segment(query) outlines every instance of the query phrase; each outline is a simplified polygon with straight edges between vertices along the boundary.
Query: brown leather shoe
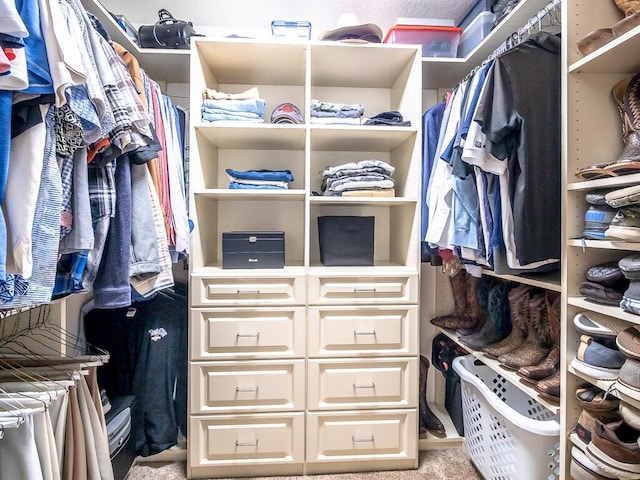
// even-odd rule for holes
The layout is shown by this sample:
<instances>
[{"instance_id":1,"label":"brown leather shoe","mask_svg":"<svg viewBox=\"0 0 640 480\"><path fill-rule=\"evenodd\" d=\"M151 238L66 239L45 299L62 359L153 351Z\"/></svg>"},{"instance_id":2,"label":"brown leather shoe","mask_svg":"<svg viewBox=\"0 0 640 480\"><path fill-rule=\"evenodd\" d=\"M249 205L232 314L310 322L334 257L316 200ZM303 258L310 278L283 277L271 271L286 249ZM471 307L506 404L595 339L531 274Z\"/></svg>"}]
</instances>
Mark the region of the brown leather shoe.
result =
<instances>
[{"instance_id":1,"label":"brown leather shoe","mask_svg":"<svg viewBox=\"0 0 640 480\"><path fill-rule=\"evenodd\" d=\"M532 386L536 384L537 382L554 374L559 370L560 358L560 349L558 345L554 345L548 355L538 364L519 368L516 373L521 377L521 381Z\"/></svg>"},{"instance_id":2,"label":"brown leather shoe","mask_svg":"<svg viewBox=\"0 0 640 480\"><path fill-rule=\"evenodd\" d=\"M586 454L592 461L607 471L614 474L619 478L640 478L640 446L638 442L640 431L633 429L622 420L606 424L596 419L595 427L592 433L591 442L587 445Z\"/></svg>"}]
</instances>

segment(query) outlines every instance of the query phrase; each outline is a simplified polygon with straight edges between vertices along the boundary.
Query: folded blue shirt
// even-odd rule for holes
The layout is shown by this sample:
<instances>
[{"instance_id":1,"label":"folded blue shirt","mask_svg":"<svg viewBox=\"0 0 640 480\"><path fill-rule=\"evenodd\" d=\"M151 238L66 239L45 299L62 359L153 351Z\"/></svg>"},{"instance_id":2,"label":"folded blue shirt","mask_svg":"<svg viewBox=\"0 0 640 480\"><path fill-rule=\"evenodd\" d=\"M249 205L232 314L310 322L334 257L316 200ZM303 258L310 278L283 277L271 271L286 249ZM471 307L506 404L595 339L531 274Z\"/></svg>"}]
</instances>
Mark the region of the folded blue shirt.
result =
<instances>
[{"instance_id":1,"label":"folded blue shirt","mask_svg":"<svg viewBox=\"0 0 640 480\"><path fill-rule=\"evenodd\" d=\"M290 170L269 170L265 169L259 170L237 171L229 168L225 171L230 177L239 179L250 180L259 180L292 182L294 178Z\"/></svg>"}]
</instances>

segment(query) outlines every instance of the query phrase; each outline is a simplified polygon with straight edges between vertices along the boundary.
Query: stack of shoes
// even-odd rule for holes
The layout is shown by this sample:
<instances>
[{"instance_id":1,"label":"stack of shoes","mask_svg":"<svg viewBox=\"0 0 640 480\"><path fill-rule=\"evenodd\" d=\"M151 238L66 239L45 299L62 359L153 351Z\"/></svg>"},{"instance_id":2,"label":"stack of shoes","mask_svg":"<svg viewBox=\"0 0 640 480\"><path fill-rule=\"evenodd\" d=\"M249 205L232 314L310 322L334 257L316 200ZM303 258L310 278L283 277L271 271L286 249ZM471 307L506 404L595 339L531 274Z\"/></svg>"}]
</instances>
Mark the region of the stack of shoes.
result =
<instances>
[{"instance_id":1,"label":"stack of shoes","mask_svg":"<svg viewBox=\"0 0 640 480\"><path fill-rule=\"evenodd\" d=\"M596 419L606 423L620 420L621 416L619 412L619 399L608 394L598 387L590 384L586 384L576 388L576 398L582 409L576 424L571 432L569 437L574 446L575 446L584 452L591 439L595 426Z\"/></svg>"},{"instance_id":2,"label":"stack of shoes","mask_svg":"<svg viewBox=\"0 0 640 480\"><path fill-rule=\"evenodd\" d=\"M606 203L611 207L617 209L614 217L605 233L606 238L612 240L619 240L627 242L640 242L640 185L633 186L608 192L605 196Z\"/></svg>"},{"instance_id":3,"label":"stack of shoes","mask_svg":"<svg viewBox=\"0 0 640 480\"><path fill-rule=\"evenodd\" d=\"M595 426L591 436L591 440L586 447L586 455L592 462L614 478L627 479L640 479L640 430L633 427L623 419L606 423L599 420L595 420Z\"/></svg>"},{"instance_id":4,"label":"stack of shoes","mask_svg":"<svg viewBox=\"0 0 640 480\"><path fill-rule=\"evenodd\" d=\"M513 351L522 345L527 337L530 313L529 303L531 294L533 287L523 284L521 284L509 290L508 294L508 298L511 326L511 330L510 334L498 342L489 344L483 347L482 351L488 356L496 359L502 355Z\"/></svg>"},{"instance_id":5,"label":"stack of shoes","mask_svg":"<svg viewBox=\"0 0 640 480\"><path fill-rule=\"evenodd\" d=\"M594 240L605 240L605 234L617 212L616 208L609 205L606 201L606 195L612 189L595 189L588 191L585 195L585 199L589 205L589 209L585 212L584 221L583 238Z\"/></svg>"},{"instance_id":6,"label":"stack of shoes","mask_svg":"<svg viewBox=\"0 0 640 480\"><path fill-rule=\"evenodd\" d=\"M551 345L551 349L547 355L539 362L531 365L524 366L518 369L516 373L520 376L522 381L533 386L539 381L550 378L559 372L560 360L560 329L561 325L560 314L560 296L555 296L552 304L548 294L546 295L549 337L548 341Z\"/></svg>"},{"instance_id":7,"label":"stack of shoes","mask_svg":"<svg viewBox=\"0 0 640 480\"><path fill-rule=\"evenodd\" d=\"M628 288L623 293L623 297L619 305L624 310L630 313L636 314L640 314L640 255L634 254L621 259L618 263L621 270L629 282Z\"/></svg>"},{"instance_id":8,"label":"stack of shoes","mask_svg":"<svg viewBox=\"0 0 640 480\"><path fill-rule=\"evenodd\" d=\"M598 338L587 335L581 335L577 353L570 363L573 369L594 379L603 380L616 380L620 373L621 368L625 362L625 356L616 348L611 348L600 342Z\"/></svg>"},{"instance_id":9,"label":"stack of shoes","mask_svg":"<svg viewBox=\"0 0 640 480\"><path fill-rule=\"evenodd\" d=\"M478 330L471 334L459 337L459 341L465 346L475 350L479 350L489 344L495 343L503 339L509 335L511 331L510 315L508 297L508 287L506 282L499 281L493 284L488 294L488 301L486 318L482 325Z\"/></svg>"},{"instance_id":10,"label":"stack of shoes","mask_svg":"<svg viewBox=\"0 0 640 480\"><path fill-rule=\"evenodd\" d=\"M550 352L555 340L553 337L552 330L549 320L549 311L559 293L547 291L546 292L533 294L530 299L529 304L530 313L526 339L519 347L512 351L499 356L498 361L503 367L509 370L517 370L522 367L534 365L542 361Z\"/></svg>"},{"instance_id":11,"label":"stack of shoes","mask_svg":"<svg viewBox=\"0 0 640 480\"><path fill-rule=\"evenodd\" d=\"M616 344L623 355L625 359L616 381L616 388L622 393L630 397L640 401L640 330L638 326L631 326L618 334L616 338Z\"/></svg>"},{"instance_id":12,"label":"stack of shoes","mask_svg":"<svg viewBox=\"0 0 640 480\"><path fill-rule=\"evenodd\" d=\"M617 262L606 262L606 263L595 265L588 268L585 274L585 279L581 284L579 288L579 293L592 302L606 305L619 306L625 292L629 285L629 280L626 279L622 270Z\"/></svg>"}]
</instances>

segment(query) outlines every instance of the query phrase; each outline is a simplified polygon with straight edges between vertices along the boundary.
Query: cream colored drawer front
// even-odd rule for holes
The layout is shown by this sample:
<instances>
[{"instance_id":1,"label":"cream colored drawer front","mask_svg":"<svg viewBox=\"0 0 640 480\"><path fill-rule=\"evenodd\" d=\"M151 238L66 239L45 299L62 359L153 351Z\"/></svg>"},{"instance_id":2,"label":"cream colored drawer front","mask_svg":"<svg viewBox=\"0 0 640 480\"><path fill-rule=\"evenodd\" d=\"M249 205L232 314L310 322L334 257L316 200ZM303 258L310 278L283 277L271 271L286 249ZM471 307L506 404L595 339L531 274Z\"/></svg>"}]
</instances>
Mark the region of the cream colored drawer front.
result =
<instances>
[{"instance_id":1,"label":"cream colored drawer front","mask_svg":"<svg viewBox=\"0 0 640 480\"><path fill-rule=\"evenodd\" d=\"M408 355L417 354L419 350L418 320L418 307L414 305L403 306L323 307L309 307L308 316L309 331L308 340L309 356L359 356Z\"/></svg>"},{"instance_id":2,"label":"cream colored drawer front","mask_svg":"<svg viewBox=\"0 0 640 480\"><path fill-rule=\"evenodd\" d=\"M197 417L191 417L189 426L193 441L188 446L190 466L195 473L198 468L203 471L215 472L216 476L233 476L234 471L237 476L238 468L263 465L300 464L304 463L304 414L302 412L283 415L233 415ZM264 473L264 468L255 470L255 477ZM234 470L226 471L224 467L230 467Z\"/></svg>"},{"instance_id":3,"label":"cream colored drawer front","mask_svg":"<svg viewBox=\"0 0 640 480\"><path fill-rule=\"evenodd\" d=\"M267 411L304 410L304 373L304 360L293 361L277 361L261 362L257 361L235 362L196 363L190 365L190 394L191 414L237 411Z\"/></svg>"},{"instance_id":4,"label":"cream colored drawer front","mask_svg":"<svg viewBox=\"0 0 640 480\"><path fill-rule=\"evenodd\" d=\"M260 277L245 276L239 272L237 276L205 277L193 275L191 279L192 301L192 306L210 306L214 305L223 306L262 305L303 305L305 301L305 276Z\"/></svg>"},{"instance_id":5,"label":"cream colored drawer front","mask_svg":"<svg viewBox=\"0 0 640 480\"><path fill-rule=\"evenodd\" d=\"M309 375L309 391L308 406L309 410L324 409L385 408L396 408L413 407L417 406L418 363L417 358L391 358L387 359L371 359L366 361L357 359L342 359L310 360L308 365Z\"/></svg>"},{"instance_id":6,"label":"cream colored drawer front","mask_svg":"<svg viewBox=\"0 0 640 480\"><path fill-rule=\"evenodd\" d=\"M374 454L377 459L408 458L417 458L417 415L415 410L401 410L329 413L309 413L307 419L307 459L308 463L344 460L371 460Z\"/></svg>"},{"instance_id":7,"label":"cream colored drawer front","mask_svg":"<svg viewBox=\"0 0 640 480\"><path fill-rule=\"evenodd\" d=\"M419 278L417 274L413 275L401 275L344 276L316 275L310 275L308 283L308 298L310 304L360 304L365 303L369 304L376 303L418 303L419 287Z\"/></svg>"},{"instance_id":8,"label":"cream colored drawer front","mask_svg":"<svg viewBox=\"0 0 640 480\"><path fill-rule=\"evenodd\" d=\"M191 313L190 334L192 351L191 356L193 360L209 360L219 358L303 357L305 353L305 307L269 308L240 308L231 309L194 309Z\"/></svg>"}]
</instances>

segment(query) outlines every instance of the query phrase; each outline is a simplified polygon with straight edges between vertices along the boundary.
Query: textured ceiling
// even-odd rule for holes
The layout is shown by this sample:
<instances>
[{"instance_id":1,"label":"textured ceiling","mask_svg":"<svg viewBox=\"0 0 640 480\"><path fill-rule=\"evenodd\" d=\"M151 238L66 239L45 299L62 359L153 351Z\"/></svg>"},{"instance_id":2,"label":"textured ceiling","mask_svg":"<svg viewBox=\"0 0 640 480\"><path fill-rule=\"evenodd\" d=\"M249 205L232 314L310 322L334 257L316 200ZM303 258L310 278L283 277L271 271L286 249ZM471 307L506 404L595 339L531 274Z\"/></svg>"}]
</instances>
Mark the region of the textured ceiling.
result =
<instances>
[{"instance_id":1,"label":"textured ceiling","mask_svg":"<svg viewBox=\"0 0 640 480\"><path fill-rule=\"evenodd\" d=\"M172 2L167 0L102 0L103 5L112 13L124 15L135 25L154 23L157 18L157 11L161 8L166 8L177 18L193 21L198 32L213 36L234 33L258 36L270 33L271 20L289 20L310 21L312 25L312 38L316 38L320 32L335 28L339 17L343 13L355 13L361 23L375 23L385 32L394 25L396 17L415 17L441 19L452 19L457 22L477 0L303 0L176 0Z\"/></svg>"}]
</instances>

